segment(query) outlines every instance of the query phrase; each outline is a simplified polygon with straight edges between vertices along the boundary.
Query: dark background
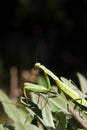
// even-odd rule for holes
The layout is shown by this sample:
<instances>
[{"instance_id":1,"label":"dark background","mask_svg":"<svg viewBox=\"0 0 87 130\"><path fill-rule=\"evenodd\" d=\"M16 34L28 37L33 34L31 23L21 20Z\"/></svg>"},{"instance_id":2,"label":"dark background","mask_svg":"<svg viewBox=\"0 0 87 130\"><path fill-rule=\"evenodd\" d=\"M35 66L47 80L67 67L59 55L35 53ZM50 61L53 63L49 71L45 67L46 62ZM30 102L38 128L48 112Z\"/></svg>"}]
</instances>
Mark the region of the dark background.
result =
<instances>
[{"instance_id":1,"label":"dark background","mask_svg":"<svg viewBox=\"0 0 87 130\"><path fill-rule=\"evenodd\" d=\"M12 66L17 66L19 70L25 69L29 69L33 66L35 62L40 62L45 65L53 71L59 76L72 77L79 71L85 75L87 75L87 46L86 48L87 40L87 14L86 10L87 6L87 1L85 0L81 1L77 0L43 0L16 0L14 1L2 1L0 4L0 58L0 70L1 76L3 75L5 76L8 69Z\"/></svg>"}]
</instances>

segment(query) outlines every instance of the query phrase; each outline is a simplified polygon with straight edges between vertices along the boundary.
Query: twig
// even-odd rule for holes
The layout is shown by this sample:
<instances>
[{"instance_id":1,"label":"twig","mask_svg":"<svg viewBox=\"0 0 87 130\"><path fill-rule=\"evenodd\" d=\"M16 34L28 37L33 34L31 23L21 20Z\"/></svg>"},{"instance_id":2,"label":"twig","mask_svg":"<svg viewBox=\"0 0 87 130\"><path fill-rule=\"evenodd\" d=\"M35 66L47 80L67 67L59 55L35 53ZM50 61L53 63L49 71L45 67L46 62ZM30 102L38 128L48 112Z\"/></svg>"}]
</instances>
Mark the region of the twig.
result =
<instances>
[{"instance_id":1,"label":"twig","mask_svg":"<svg viewBox=\"0 0 87 130\"><path fill-rule=\"evenodd\" d=\"M76 111L68 107L70 106L68 105L67 104L68 112L70 112L74 118L78 121L85 130L87 130L87 124L79 115Z\"/></svg>"}]
</instances>

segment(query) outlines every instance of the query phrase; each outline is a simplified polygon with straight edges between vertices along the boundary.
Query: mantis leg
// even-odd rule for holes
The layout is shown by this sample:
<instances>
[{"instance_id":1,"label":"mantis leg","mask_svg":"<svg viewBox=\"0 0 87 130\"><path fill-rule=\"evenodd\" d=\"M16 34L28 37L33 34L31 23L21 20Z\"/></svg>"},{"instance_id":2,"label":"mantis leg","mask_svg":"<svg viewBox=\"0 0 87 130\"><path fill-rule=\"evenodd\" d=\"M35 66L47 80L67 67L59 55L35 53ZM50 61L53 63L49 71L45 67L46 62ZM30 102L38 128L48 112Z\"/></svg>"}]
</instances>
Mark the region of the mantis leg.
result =
<instances>
[{"instance_id":1,"label":"mantis leg","mask_svg":"<svg viewBox=\"0 0 87 130\"><path fill-rule=\"evenodd\" d=\"M54 94L53 98L54 97L56 96L54 95L59 95L58 92L51 91L51 87L52 89L51 84L49 78L49 77L44 71L44 75L46 80L48 91L49 89L48 93Z\"/></svg>"},{"instance_id":2,"label":"mantis leg","mask_svg":"<svg viewBox=\"0 0 87 130\"><path fill-rule=\"evenodd\" d=\"M80 98L76 99L71 99L70 101L76 102L74 101L80 100L81 102L80 104L79 102L79 117L80 115L82 105L82 99Z\"/></svg>"},{"instance_id":3,"label":"mantis leg","mask_svg":"<svg viewBox=\"0 0 87 130\"><path fill-rule=\"evenodd\" d=\"M46 80L48 90L50 90L51 86L51 84L48 76L44 71L44 75Z\"/></svg>"}]
</instances>

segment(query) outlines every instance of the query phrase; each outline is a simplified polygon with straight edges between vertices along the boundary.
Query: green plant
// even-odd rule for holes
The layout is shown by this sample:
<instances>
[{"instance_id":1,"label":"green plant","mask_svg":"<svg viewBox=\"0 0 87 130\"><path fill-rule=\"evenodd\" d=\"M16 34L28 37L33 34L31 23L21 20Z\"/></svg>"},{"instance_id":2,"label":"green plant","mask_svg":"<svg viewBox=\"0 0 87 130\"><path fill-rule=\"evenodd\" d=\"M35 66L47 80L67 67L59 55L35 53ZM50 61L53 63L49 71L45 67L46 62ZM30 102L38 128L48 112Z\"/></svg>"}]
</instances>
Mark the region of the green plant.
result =
<instances>
[{"instance_id":1,"label":"green plant","mask_svg":"<svg viewBox=\"0 0 87 130\"><path fill-rule=\"evenodd\" d=\"M62 91L61 90L59 94L56 94L57 91L58 93L58 87L51 85L52 86L52 90L54 93L36 93L32 92L31 91L29 100L25 100L27 99L25 97L21 97L21 103L19 104L13 104L3 91L0 90L0 101L3 106L5 112L8 116L14 122L13 125L3 124L0 125L0 130L29 130L27 129L34 130L82 130L87 129L87 124L84 122L87 122L87 111L86 113L87 108L82 106L79 104L73 101L72 100L72 99ZM62 82L66 83L65 84L73 89L83 97L81 98L85 98L87 92L85 88L85 93L77 89L77 86L72 81L65 78L61 77ZM84 76L79 73L77 74L81 76L80 77L78 76L80 84L81 90L83 90L83 81L84 83L86 88L87 84L86 85L87 80ZM40 76L38 80L38 84L45 86L47 83L46 79L42 76ZM81 120L83 122L80 122L80 118ZM80 116L79 114L80 112Z\"/></svg>"}]
</instances>

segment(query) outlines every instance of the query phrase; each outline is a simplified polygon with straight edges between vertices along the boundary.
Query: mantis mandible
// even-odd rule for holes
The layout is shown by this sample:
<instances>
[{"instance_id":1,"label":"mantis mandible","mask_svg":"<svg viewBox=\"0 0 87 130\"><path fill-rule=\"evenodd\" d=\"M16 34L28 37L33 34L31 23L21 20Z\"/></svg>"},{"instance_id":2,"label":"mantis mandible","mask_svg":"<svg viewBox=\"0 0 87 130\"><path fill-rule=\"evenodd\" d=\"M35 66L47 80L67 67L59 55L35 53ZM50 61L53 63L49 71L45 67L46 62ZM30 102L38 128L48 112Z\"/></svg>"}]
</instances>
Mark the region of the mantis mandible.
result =
<instances>
[{"instance_id":1,"label":"mantis mandible","mask_svg":"<svg viewBox=\"0 0 87 130\"><path fill-rule=\"evenodd\" d=\"M52 72L43 65L39 64L41 63L36 63L34 66L34 68L36 68L40 69L44 72L45 76L48 86L47 88L43 86L30 83L24 83L24 94L27 98L26 91L26 90L33 91L31 92L41 93L45 92L46 93L50 91L51 87L49 79L48 75L49 76L55 81L55 82L57 86L58 87L66 94L74 100L72 101L75 101L81 105L85 107L87 107L87 102L84 98L80 97L78 93L74 90L69 87L69 86L64 83Z\"/></svg>"}]
</instances>

